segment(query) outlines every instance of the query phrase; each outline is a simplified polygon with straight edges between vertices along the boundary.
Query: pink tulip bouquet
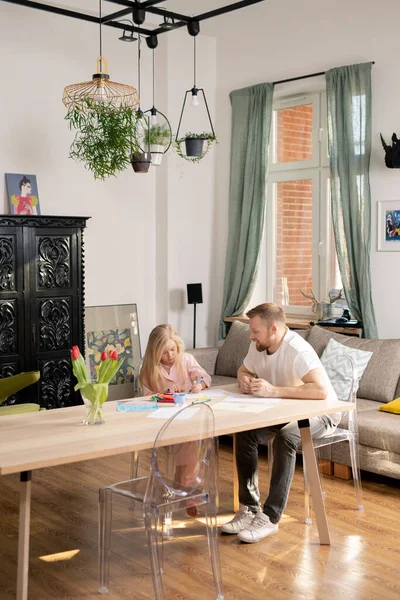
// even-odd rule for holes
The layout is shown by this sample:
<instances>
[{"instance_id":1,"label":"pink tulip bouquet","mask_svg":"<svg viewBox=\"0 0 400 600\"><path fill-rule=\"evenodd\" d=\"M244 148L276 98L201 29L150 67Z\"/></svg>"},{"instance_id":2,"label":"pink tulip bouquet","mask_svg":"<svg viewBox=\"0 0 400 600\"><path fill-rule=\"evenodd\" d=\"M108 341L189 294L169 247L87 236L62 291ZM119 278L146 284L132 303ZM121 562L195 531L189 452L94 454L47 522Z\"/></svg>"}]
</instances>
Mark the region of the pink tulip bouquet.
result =
<instances>
[{"instance_id":1,"label":"pink tulip bouquet","mask_svg":"<svg viewBox=\"0 0 400 600\"><path fill-rule=\"evenodd\" d=\"M101 358L101 364L97 372L97 381L92 381L87 372L85 361L79 350L78 346L73 346L71 352L71 359L73 372L78 382L74 388L75 391L80 390L85 406L89 409L83 422L86 424L94 424L103 423L104 419L101 407L106 400L108 395L108 385L120 367L125 358L118 360L118 354L116 350L110 350L108 354L102 351Z\"/></svg>"}]
</instances>

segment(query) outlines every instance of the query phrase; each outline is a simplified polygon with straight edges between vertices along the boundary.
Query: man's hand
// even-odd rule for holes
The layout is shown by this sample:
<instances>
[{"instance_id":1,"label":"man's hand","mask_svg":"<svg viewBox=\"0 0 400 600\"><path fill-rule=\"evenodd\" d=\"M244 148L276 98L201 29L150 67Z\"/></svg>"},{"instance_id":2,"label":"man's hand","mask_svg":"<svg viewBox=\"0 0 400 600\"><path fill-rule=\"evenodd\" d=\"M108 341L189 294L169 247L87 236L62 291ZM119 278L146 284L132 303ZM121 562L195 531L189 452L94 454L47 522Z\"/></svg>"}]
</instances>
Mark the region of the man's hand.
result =
<instances>
[{"instance_id":1,"label":"man's hand","mask_svg":"<svg viewBox=\"0 0 400 600\"><path fill-rule=\"evenodd\" d=\"M257 396L264 397L273 397L276 395L275 392L277 388L264 379L253 379L250 383L250 393Z\"/></svg>"},{"instance_id":2,"label":"man's hand","mask_svg":"<svg viewBox=\"0 0 400 600\"><path fill-rule=\"evenodd\" d=\"M244 375L246 376L241 377L239 381L239 386L241 391L245 394L250 394L252 393L251 388L251 383L254 379L254 377L248 376Z\"/></svg>"}]
</instances>

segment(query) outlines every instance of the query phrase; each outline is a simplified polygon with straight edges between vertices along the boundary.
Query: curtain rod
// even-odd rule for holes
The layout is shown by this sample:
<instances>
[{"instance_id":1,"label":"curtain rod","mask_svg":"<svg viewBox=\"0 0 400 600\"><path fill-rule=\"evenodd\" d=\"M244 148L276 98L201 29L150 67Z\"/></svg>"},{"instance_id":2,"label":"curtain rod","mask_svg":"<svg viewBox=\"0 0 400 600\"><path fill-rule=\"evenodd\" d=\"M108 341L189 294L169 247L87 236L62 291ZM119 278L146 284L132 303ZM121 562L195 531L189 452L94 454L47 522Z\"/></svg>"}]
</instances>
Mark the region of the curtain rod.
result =
<instances>
[{"instance_id":1,"label":"curtain rod","mask_svg":"<svg viewBox=\"0 0 400 600\"><path fill-rule=\"evenodd\" d=\"M325 75L327 71L321 71L323 72L319 72L301 76L275 81L272 83L275 85L281 84L294 81L310 78L318 76ZM372 61L372 64L375 64L375 61Z\"/></svg>"}]
</instances>

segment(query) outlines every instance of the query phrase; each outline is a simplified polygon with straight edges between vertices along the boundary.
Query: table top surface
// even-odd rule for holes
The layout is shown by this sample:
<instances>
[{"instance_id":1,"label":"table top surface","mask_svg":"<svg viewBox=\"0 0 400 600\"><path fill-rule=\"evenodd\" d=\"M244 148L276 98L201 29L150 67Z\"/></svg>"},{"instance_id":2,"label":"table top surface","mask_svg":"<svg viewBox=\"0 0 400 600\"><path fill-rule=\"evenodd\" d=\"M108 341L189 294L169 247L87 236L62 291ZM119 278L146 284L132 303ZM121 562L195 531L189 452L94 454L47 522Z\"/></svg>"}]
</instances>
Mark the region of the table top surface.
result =
<instances>
[{"instance_id":1,"label":"table top surface","mask_svg":"<svg viewBox=\"0 0 400 600\"><path fill-rule=\"evenodd\" d=\"M0 475L15 473L76 462L151 448L158 433L165 421L158 419L148 418L149 412L118 412L116 400L103 404L105 423L101 425L85 426L82 422L85 412L84 405L46 411L0 417ZM355 404L341 401L315 400L297 400L287 399L257 414L233 410L214 411L215 421L214 436L233 433L350 410L355 409ZM197 439L196 419L194 415L189 421L182 421L179 436L165 437L165 442L169 444L185 442ZM227 393L240 392L236 384L221 386ZM212 407L223 399L218 398L207 404Z\"/></svg>"}]
</instances>

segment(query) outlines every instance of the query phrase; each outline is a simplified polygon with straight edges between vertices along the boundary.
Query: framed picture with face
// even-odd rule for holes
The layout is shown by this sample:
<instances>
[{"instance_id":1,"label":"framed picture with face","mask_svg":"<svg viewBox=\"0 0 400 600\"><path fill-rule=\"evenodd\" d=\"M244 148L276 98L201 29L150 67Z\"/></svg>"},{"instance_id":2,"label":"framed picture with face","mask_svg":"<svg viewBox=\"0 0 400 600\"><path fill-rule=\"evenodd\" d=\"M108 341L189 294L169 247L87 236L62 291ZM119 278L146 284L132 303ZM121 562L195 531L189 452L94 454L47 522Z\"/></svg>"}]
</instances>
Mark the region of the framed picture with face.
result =
<instances>
[{"instance_id":1,"label":"framed picture with face","mask_svg":"<svg viewBox=\"0 0 400 600\"><path fill-rule=\"evenodd\" d=\"M7 192L9 204L10 214L15 215L40 215L40 208L38 190L36 176L31 174L24 174L6 173L5 176L6 180Z\"/></svg>"}]
</instances>

